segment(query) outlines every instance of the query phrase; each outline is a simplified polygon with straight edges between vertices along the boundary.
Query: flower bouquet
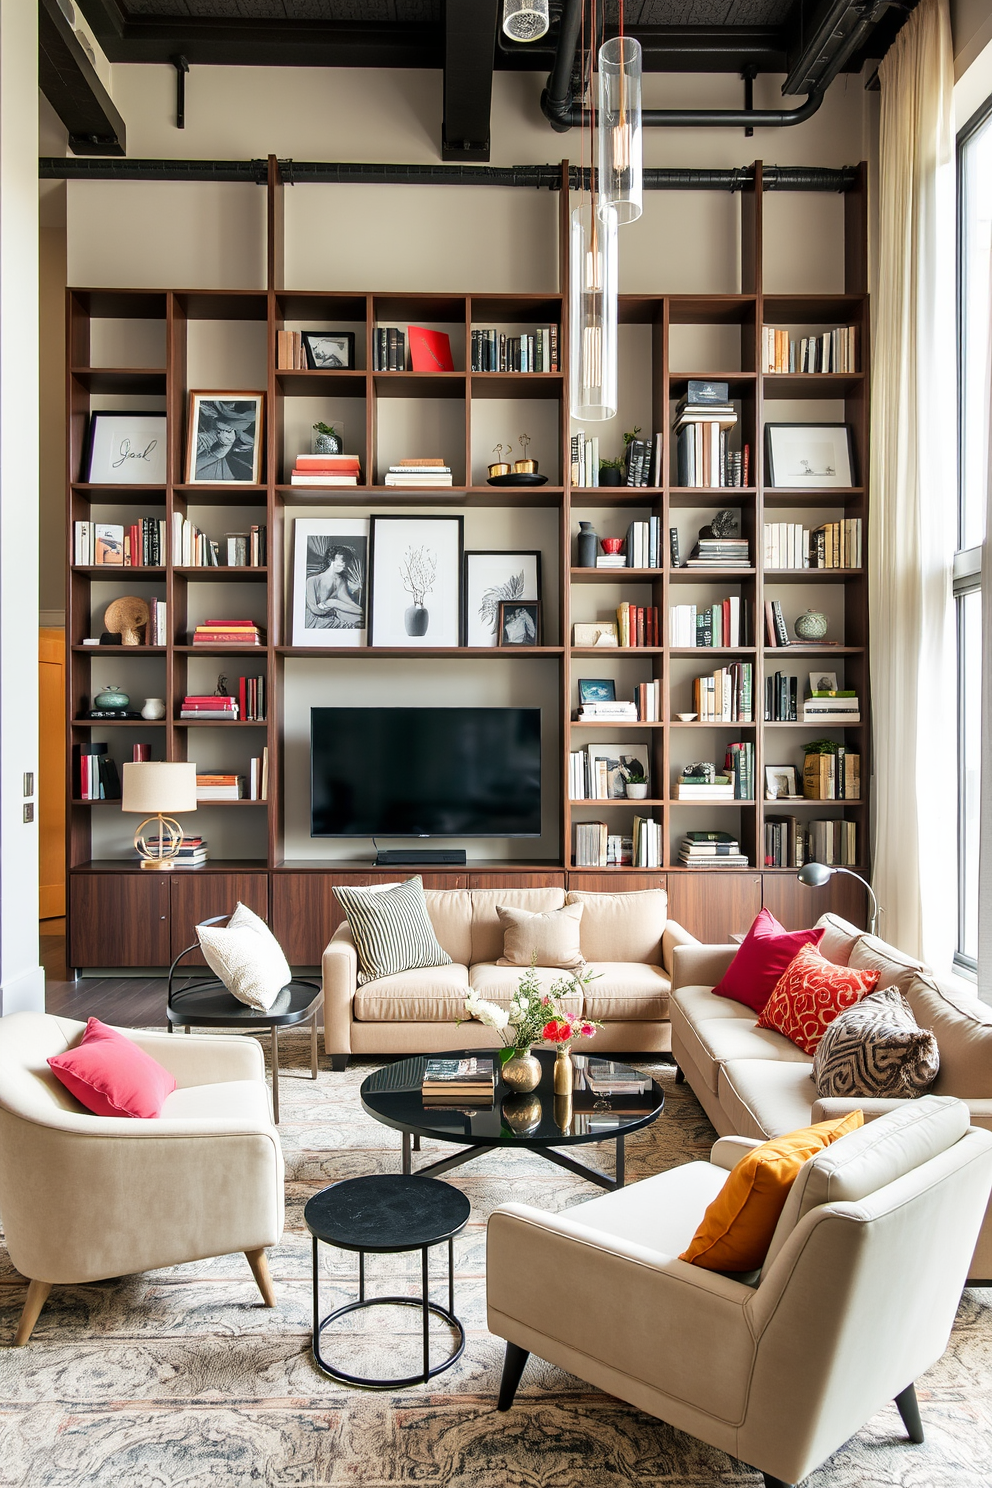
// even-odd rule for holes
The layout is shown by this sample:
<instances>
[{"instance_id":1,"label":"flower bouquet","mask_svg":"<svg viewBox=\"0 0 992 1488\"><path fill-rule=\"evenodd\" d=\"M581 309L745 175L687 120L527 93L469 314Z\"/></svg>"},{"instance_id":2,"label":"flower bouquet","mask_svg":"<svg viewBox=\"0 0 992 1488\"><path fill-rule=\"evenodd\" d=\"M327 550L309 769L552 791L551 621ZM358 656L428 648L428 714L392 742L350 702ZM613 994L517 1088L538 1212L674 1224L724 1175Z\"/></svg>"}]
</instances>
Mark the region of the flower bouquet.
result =
<instances>
[{"instance_id":1,"label":"flower bouquet","mask_svg":"<svg viewBox=\"0 0 992 1488\"><path fill-rule=\"evenodd\" d=\"M465 1002L466 1017L481 1022L499 1034L503 1047L501 1054L503 1080L518 1089L534 1090L540 1079L540 1065L530 1052L535 1043L548 1042L567 1047L574 1039L592 1036L601 1023L566 1011L563 999L577 991L582 992L596 974L587 971L566 974L554 982L548 991L542 991L537 974L536 965L531 962L507 1008L480 997L471 990ZM516 1063L526 1067L516 1071L510 1066Z\"/></svg>"}]
</instances>

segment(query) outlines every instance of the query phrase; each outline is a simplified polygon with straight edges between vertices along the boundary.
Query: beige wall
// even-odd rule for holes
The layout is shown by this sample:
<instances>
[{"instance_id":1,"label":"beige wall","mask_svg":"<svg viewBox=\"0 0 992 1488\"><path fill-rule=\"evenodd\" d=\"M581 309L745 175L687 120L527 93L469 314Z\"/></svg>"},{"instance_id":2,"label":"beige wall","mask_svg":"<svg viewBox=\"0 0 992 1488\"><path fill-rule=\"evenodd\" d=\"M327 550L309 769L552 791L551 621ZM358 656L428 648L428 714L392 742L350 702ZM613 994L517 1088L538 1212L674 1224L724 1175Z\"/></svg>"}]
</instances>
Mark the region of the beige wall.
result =
<instances>
[{"instance_id":1,"label":"beige wall","mask_svg":"<svg viewBox=\"0 0 992 1488\"><path fill-rule=\"evenodd\" d=\"M956 77L960 78L992 40L992 5L989 0L950 0L950 12Z\"/></svg>"}]
</instances>

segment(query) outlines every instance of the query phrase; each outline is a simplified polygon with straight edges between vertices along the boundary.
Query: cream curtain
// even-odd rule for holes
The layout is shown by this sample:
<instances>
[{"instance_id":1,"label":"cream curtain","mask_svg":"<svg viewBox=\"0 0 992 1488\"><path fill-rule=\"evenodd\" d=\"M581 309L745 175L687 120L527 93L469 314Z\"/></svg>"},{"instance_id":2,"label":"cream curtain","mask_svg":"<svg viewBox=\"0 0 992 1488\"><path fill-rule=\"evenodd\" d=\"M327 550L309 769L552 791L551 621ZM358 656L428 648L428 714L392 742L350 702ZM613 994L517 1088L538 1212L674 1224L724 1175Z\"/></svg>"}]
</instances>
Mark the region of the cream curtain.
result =
<instances>
[{"instance_id":1,"label":"cream curtain","mask_svg":"<svg viewBox=\"0 0 992 1488\"><path fill-rule=\"evenodd\" d=\"M956 856L954 637L951 579L956 530L956 414L953 66L947 0L920 0L880 67L879 270L873 309L874 329L869 565L875 796L873 883L883 910L881 934L906 952L920 955L939 971L949 969L954 948Z\"/></svg>"},{"instance_id":2,"label":"cream curtain","mask_svg":"<svg viewBox=\"0 0 992 1488\"><path fill-rule=\"evenodd\" d=\"M978 992L985 1001L992 1003L992 728L988 725L992 710L992 319L990 319L987 373L988 416L986 426L987 457L986 519L981 571L982 599L982 721L979 871L978 939ZM990 282L992 282L992 260L990 260Z\"/></svg>"}]
</instances>

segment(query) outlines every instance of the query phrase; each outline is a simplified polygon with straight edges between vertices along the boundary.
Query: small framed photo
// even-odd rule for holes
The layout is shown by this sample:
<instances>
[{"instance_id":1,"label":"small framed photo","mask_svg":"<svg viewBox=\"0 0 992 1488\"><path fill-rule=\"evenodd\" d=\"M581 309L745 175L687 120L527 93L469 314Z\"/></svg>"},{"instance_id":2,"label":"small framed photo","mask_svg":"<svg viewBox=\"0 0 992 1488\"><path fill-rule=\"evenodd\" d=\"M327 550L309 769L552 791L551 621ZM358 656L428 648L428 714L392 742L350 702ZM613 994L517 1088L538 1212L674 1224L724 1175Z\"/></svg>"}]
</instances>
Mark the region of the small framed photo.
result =
<instances>
[{"instance_id":1,"label":"small framed photo","mask_svg":"<svg viewBox=\"0 0 992 1488\"><path fill-rule=\"evenodd\" d=\"M363 646L367 644L367 622L369 519L340 518L298 519L294 523L292 627L293 646L336 647Z\"/></svg>"},{"instance_id":2,"label":"small framed photo","mask_svg":"<svg viewBox=\"0 0 992 1488\"><path fill-rule=\"evenodd\" d=\"M578 696L580 704L599 702L616 702L616 684L614 678L604 679L578 679Z\"/></svg>"},{"instance_id":3,"label":"small framed photo","mask_svg":"<svg viewBox=\"0 0 992 1488\"><path fill-rule=\"evenodd\" d=\"M792 766L765 766L765 800L778 800L795 798L799 797L796 768Z\"/></svg>"},{"instance_id":4,"label":"small framed photo","mask_svg":"<svg viewBox=\"0 0 992 1488\"><path fill-rule=\"evenodd\" d=\"M371 516L371 584L369 610L369 645L403 648L457 647L461 642L463 547L463 518L459 516L412 516L400 514Z\"/></svg>"},{"instance_id":5,"label":"small framed photo","mask_svg":"<svg viewBox=\"0 0 992 1488\"><path fill-rule=\"evenodd\" d=\"M815 694L819 692L836 692L838 688L837 672L817 670L809 673L809 682L811 694Z\"/></svg>"},{"instance_id":6,"label":"small framed photo","mask_svg":"<svg viewBox=\"0 0 992 1488\"><path fill-rule=\"evenodd\" d=\"M341 330L322 331L302 331L302 340L307 360L309 370L336 370L355 369L355 333Z\"/></svg>"},{"instance_id":7,"label":"small framed photo","mask_svg":"<svg viewBox=\"0 0 992 1488\"><path fill-rule=\"evenodd\" d=\"M467 551L464 556L464 644L473 647L495 647L500 644L499 607L502 601L541 601L541 553L537 551Z\"/></svg>"},{"instance_id":8,"label":"small framed photo","mask_svg":"<svg viewBox=\"0 0 992 1488\"><path fill-rule=\"evenodd\" d=\"M574 623L573 628L573 647L580 648L616 649L618 645L617 623L613 621L597 622L587 623Z\"/></svg>"},{"instance_id":9,"label":"small framed photo","mask_svg":"<svg viewBox=\"0 0 992 1488\"><path fill-rule=\"evenodd\" d=\"M261 462L263 435L264 392L236 391L232 392L190 391L186 473L187 484L259 484L261 480Z\"/></svg>"},{"instance_id":10,"label":"small framed photo","mask_svg":"<svg viewBox=\"0 0 992 1488\"><path fill-rule=\"evenodd\" d=\"M847 488L853 484L852 444L850 427L844 423L766 423L767 484L772 487L801 488Z\"/></svg>"},{"instance_id":11,"label":"small framed photo","mask_svg":"<svg viewBox=\"0 0 992 1488\"><path fill-rule=\"evenodd\" d=\"M499 646L504 647L526 647L537 646L541 644L540 621L540 601L518 601L514 600L499 602Z\"/></svg>"},{"instance_id":12,"label":"small framed photo","mask_svg":"<svg viewBox=\"0 0 992 1488\"><path fill-rule=\"evenodd\" d=\"M598 775L598 763L605 762L606 788L606 799L626 799L626 784L632 774L641 776L645 782L651 783L648 745L625 743L603 743L587 746L590 777L595 783ZM605 799L595 789L594 798Z\"/></svg>"},{"instance_id":13,"label":"small framed photo","mask_svg":"<svg viewBox=\"0 0 992 1488\"><path fill-rule=\"evenodd\" d=\"M82 469L82 480L89 483L134 485L141 484L162 485L166 480L166 413L116 410L99 410L91 414Z\"/></svg>"}]
</instances>

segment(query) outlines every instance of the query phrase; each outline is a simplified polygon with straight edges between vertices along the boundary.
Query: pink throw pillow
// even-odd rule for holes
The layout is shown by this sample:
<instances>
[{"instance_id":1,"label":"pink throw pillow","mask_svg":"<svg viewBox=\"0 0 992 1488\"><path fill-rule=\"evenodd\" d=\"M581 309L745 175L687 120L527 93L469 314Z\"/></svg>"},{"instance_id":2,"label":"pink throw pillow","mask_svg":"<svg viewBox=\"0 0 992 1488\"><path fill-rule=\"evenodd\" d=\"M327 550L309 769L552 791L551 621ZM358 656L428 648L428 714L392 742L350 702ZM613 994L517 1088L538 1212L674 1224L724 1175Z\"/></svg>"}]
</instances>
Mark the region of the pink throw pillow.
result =
<instances>
[{"instance_id":1,"label":"pink throw pillow","mask_svg":"<svg viewBox=\"0 0 992 1488\"><path fill-rule=\"evenodd\" d=\"M737 953L721 980L713 989L714 994L736 1001L760 1013L768 1000L777 983L800 949L807 945L818 946L825 929L808 929L788 933L768 909L762 909L756 917Z\"/></svg>"},{"instance_id":2,"label":"pink throw pillow","mask_svg":"<svg viewBox=\"0 0 992 1488\"><path fill-rule=\"evenodd\" d=\"M176 1089L176 1080L166 1069L124 1035L94 1018L89 1018L81 1043L70 1050L47 1061L55 1076L86 1109L98 1116L148 1118L159 1117L165 1097Z\"/></svg>"}]
</instances>

